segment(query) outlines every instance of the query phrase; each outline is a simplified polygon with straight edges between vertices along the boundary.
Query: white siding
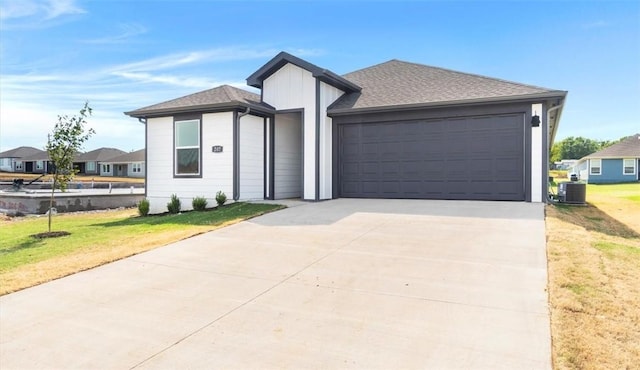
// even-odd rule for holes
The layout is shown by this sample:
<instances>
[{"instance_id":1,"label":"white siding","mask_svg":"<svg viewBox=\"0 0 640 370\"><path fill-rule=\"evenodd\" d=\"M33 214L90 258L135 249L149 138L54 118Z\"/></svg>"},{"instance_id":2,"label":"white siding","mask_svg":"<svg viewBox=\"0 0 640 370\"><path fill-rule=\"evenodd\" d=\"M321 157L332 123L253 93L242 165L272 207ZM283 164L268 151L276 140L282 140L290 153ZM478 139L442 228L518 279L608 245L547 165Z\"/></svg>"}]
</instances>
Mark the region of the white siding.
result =
<instances>
[{"instance_id":1,"label":"white siding","mask_svg":"<svg viewBox=\"0 0 640 370\"><path fill-rule=\"evenodd\" d=\"M146 167L144 162L135 162L133 163L128 163L127 168L127 172L129 177L131 177L140 178L145 176L145 167ZM136 163L140 165L140 172L133 172L134 164L137 164Z\"/></svg>"},{"instance_id":2,"label":"white siding","mask_svg":"<svg viewBox=\"0 0 640 370\"><path fill-rule=\"evenodd\" d=\"M303 199L315 200L315 87L316 81L310 72L292 64L287 64L263 81L263 101L273 106L278 110L295 109L304 109L304 153L303 157L304 165L304 194ZM276 153L279 147L276 145Z\"/></svg>"},{"instance_id":3,"label":"white siding","mask_svg":"<svg viewBox=\"0 0 640 370\"><path fill-rule=\"evenodd\" d=\"M12 159L10 158L0 158L0 171L11 172L13 172Z\"/></svg>"},{"instance_id":4,"label":"white siding","mask_svg":"<svg viewBox=\"0 0 640 370\"><path fill-rule=\"evenodd\" d=\"M320 199L332 199L332 119L327 116L327 107L345 93L343 91L321 81L320 92L320 118L321 116L320 128Z\"/></svg>"},{"instance_id":5,"label":"white siding","mask_svg":"<svg viewBox=\"0 0 640 370\"><path fill-rule=\"evenodd\" d=\"M215 193L221 189L230 199L233 195L232 180L233 172L232 168L233 152L233 112L219 113L204 114L202 121L202 164L202 178L174 178L173 159L173 117L150 118L147 122L147 161L146 165L147 177L147 196L150 202L150 213L156 213L167 212L166 205L170 198L171 194L176 194L181 199L182 209L187 210L192 208L191 203L193 198L199 196L205 196L211 205L215 205ZM212 153L211 148L215 145L223 145L223 153Z\"/></svg>"},{"instance_id":6,"label":"white siding","mask_svg":"<svg viewBox=\"0 0 640 370\"><path fill-rule=\"evenodd\" d=\"M532 127L531 138L531 202L543 202L543 192L542 171L543 167L542 160L543 147L542 132L542 124L546 124L546 121L537 127ZM532 109L531 114L532 116L536 114L541 117L543 117L542 110L542 104L532 104Z\"/></svg>"},{"instance_id":7,"label":"white siding","mask_svg":"<svg viewBox=\"0 0 640 370\"><path fill-rule=\"evenodd\" d=\"M292 114L282 114L276 115L275 122L275 138L274 146L276 149L274 155L274 195L275 199L297 198L301 197L302 181L302 154L301 125L298 118L298 114L294 113Z\"/></svg>"},{"instance_id":8,"label":"white siding","mask_svg":"<svg viewBox=\"0 0 640 370\"><path fill-rule=\"evenodd\" d=\"M251 115L247 115L240 118L240 130L239 134L240 146L239 160L240 166L240 199L244 200L251 199L264 199L264 122L263 118Z\"/></svg>"}]
</instances>

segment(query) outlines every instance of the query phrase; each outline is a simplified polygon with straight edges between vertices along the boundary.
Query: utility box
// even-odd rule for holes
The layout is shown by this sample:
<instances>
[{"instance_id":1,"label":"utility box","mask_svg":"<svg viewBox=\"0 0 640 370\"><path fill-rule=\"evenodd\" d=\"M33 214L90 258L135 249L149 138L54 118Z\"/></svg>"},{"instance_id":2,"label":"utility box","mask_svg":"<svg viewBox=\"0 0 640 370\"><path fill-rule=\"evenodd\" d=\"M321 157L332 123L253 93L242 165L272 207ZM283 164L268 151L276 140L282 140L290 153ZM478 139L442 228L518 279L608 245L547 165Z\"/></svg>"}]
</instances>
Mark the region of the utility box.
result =
<instances>
[{"instance_id":1,"label":"utility box","mask_svg":"<svg viewBox=\"0 0 640 370\"><path fill-rule=\"evenodd\" d=\"M586 204L586 184L577 182L565 182L558 184L558 198L559 202L563 203L576 204Z\"/></svg>"}]
</instances>

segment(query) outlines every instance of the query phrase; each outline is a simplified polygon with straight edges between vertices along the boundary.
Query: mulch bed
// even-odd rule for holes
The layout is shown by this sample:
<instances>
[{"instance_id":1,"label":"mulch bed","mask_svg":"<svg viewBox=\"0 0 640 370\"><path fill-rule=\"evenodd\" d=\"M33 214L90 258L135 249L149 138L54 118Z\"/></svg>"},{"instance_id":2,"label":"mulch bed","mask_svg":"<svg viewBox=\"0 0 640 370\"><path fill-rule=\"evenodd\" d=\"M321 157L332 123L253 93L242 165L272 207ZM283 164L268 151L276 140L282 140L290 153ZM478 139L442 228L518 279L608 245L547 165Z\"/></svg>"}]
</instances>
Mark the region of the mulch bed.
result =
<instances>
[{"instance_id":1,"label":"mulch bed","mask_svg":"<svg viewBox=\"0 0 640 370\"><path fill-rule=\"evenodd\" d=\"M53 231L51 232L46 232L35 234L30 235L30 236L38 239L51 238L65 236L70 235L70 233L66 231Z\"/></svg>"}]
</instances>

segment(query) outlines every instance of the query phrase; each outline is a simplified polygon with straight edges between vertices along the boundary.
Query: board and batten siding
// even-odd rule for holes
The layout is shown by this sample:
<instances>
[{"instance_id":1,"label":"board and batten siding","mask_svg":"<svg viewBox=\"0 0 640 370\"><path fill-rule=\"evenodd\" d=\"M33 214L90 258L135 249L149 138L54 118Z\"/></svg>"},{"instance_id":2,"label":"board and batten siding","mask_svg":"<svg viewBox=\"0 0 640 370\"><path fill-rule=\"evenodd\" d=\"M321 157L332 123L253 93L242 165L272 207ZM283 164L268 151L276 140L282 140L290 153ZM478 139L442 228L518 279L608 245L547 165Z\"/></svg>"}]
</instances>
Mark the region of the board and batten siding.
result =
<instances>
[{"instance_id":1,"label":"board and batten siding","mask_svg":"<svg viewBox=\"0 0 640 370\"><path fill-rule=\"evenodd\" d=\"M264 122L263 118L251 115L247 115L240 118L239 131L239 139L240 143L239 150L239 162L240 166L239 179L240 189L239 196L241 200L264 199Z\"/></svg>"},{"instance_id":2,"label":"board and batten siding","mask_svg":"<svg viewBox=\"0 0 640 370\"><path fill-rule=\"evenodd\" d=\"M146 165L147 177L147 197L150 203L150 213L161 213L167 211L166 205L169 201L172 194L176 194L180 198L183 210L192 210L192 198L200 196L205 197L210 205L215 205L215 195L217 191L223 191L229 199L233 193L233 113L229 112L203 114L201 135L202 149L201 178L174 178L173 157L174 146L173 137L173 117L148 118L147 123L147 161ZM223 153L213 153L211 149L214 145L223 146Z\"/></svg>"},{"instance_id":3,"label":"board and batten siding","mask_svg":"<svg viewBox=\"0 0 640 370\"><path fill-rule=\"evenodd\" d=\"M337 99L345 93L341 90L323 82L320 82L320 145L320 162L319 175L320 181L319 198L324 200L332 198L332 118L327 116L327 107L337 100Z\"/></svg>"},{"instance_id":4,"label":"board and batten siding","mask_svg":"<svg viewBox=\"0 0 640 370\"><path fill-rule=\"evenodd\" d=\"M263 101L279 110L286 110L303 109L304 133L303 157L304 165L303 199L315 200L315 150L316 146L315 137L316 110L315 99L316 80L309 71L292 64L288 63L263 81L262 95ZM276 143L275 148L276 155L280 148ZM275 193L276 197L279 191L276 185ZM276 126L276 138L278 130ZM275 177L277 182L277 173Z\"/></svg>"},{"instance_id":5,"label":"board and batten siding","mask_svg":"<svg viewBox=\"0 0 640 370\"><path fill-rule=\"evenodd\" d=\"M275 129L274 146L276 149L274 153L274 199L298 198L302 196L302 142L301 138L302 134L301 127L297 113L291 113L287 114L278 114L275 118Z\"/></svg>"}]
</instances>

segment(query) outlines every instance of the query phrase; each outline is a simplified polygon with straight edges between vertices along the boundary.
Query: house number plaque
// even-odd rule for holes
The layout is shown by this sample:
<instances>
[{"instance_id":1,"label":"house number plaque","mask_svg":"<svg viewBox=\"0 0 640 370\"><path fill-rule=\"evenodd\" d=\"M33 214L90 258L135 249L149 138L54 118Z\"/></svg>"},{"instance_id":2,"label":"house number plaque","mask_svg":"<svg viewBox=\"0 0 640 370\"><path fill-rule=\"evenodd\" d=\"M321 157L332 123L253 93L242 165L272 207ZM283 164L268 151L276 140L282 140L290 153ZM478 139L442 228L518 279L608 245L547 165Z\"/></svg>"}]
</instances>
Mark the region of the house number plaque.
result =
<instances>
[{"instance_id":1,"label":"house number plaque","mask_svg":"<svg viewBox=\"0 0 640 370\"><path fill-rule=\"evenodd\" d=\"M223 146L217 145L213 146L212 147L212 152L215 153L219 153L223 152Z\"/></svg>"}]
</instances>

